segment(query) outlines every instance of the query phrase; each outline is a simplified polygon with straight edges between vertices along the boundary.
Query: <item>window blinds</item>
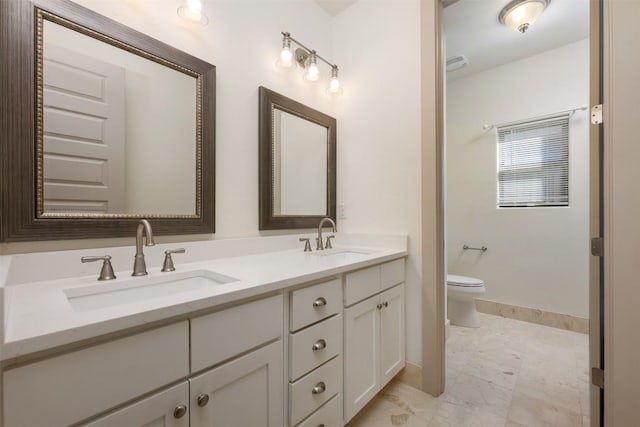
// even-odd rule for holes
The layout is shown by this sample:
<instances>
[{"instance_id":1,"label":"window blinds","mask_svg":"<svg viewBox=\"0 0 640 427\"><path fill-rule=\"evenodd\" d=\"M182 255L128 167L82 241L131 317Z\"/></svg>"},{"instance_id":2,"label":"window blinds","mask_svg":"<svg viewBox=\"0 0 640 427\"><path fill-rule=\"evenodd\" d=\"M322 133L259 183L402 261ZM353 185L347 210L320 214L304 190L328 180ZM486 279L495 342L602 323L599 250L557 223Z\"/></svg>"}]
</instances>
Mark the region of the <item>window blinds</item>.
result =
<instances>
[{"instance_id":1,"label":"window blinds","mask_svg":"<svg viewBox=\"0 0 640 427\"><path fill-rule=\"evenodd\" d=\"M569 114L546 119L524 122L497 127L498 137L498 207L559 206L569 206L568 186L569 188L568 171Z\"/></svg>"}]
</instances>

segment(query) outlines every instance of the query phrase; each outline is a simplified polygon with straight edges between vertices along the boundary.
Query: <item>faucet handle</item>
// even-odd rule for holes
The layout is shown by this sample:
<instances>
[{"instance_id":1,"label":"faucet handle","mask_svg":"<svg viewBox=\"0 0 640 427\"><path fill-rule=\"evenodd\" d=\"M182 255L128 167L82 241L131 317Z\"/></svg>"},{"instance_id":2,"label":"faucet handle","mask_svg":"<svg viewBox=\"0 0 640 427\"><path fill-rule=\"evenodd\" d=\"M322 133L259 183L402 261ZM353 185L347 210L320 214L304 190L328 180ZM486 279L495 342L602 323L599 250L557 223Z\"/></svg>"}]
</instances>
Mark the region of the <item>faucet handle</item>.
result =
<instances>
[{"instance_id":1,"label":"faucet handle","mask_svg":"<svg viewBox=\"0 0 640 427\"><path fill-rule=\"evenodd\" d=\"M312 250L310 242L310 238L299 238L299 241L301 242L305 241L304 252L311 252Z\"/></svg>"},{"instance_id":2,"label":"faucet handle","mask_svg":"<svg viewBox=\"0 0 640 427\"><path fill-rule=\"evenodd\" d=\"M103 264L98 279L99 281L106 280L111 280L116 278L112 266L110 259L113 258L109 255L105 255L103 256L84 256L80 259L82 263L93 262L102 260Z\"/></svg>"},{"instance_id":3,"label":"faucet handle","mask_svg":"<svg viewBox=\"0 0 640 427\"><path fill-rule=\"evenodd\" d=\"M177 249L167 250L163 253L165 253L165 257L162 269L161 270L162 272L166 272L175 271L175 268L172 257L172 254L177 253L184 253L187 251L183 248L179 248Z\"/></svg>"},{"instance_id":4,"label":"faucet handle","mask_svg":"<svg viewBox=\"0 0 640 427\"><path fill-rule=\"evenodd\" d=\"M326 249L332 249L331 239L336 237L334 236L336 235L328 235L326 239L325 248Z\"/></svg>"}]
</instances>

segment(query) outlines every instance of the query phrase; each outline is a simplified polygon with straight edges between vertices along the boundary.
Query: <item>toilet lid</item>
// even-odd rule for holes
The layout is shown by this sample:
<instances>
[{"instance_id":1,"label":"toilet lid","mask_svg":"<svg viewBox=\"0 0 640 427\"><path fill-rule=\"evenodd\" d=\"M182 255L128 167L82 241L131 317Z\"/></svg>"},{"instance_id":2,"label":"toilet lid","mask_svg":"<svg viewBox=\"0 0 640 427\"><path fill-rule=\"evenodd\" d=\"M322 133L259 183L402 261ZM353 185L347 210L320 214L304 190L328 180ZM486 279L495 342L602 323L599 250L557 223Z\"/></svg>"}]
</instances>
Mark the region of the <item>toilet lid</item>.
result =
<instances>
[{"instance_id":1,"label":"toilet lid","mask_svg":"<svg viewBox=\"0 0 640 427\"><path fill-rule=\"evenodd\" d=\"M483 281L479 279L470 277L455 275L447 275L447 285L466 287L479 287L484 285Z\"/></svg>"}]
</instances>

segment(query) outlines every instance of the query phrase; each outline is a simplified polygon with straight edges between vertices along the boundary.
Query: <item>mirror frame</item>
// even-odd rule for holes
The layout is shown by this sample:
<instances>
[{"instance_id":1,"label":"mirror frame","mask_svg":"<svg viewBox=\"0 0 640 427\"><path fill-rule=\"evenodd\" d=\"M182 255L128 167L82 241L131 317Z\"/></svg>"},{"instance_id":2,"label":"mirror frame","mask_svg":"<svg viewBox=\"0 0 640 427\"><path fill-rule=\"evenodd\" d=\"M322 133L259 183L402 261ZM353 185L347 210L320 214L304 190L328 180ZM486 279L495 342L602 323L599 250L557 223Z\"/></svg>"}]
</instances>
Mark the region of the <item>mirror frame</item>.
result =
<instances>
[{"instance_id":1,"label":"mirror frame","mask_svg":"<svg viewBox=\"0 0 640 427\"><path fill-rule=\"evenodd\" d=\"M321 219L328 216L336 221L336 119L294 100L261 86L259 90L259 230L267 230L313 228L317 227ZM274 215L273 203L274 185L273 155L274 113L276 107L281 110L327 128L327 215Z\"/></svg>"},{"instance_id":2,"label":"mirror frame","mask_svg":"<svg viewBox=\"0 0 640 427\"><path fill-rule=\"evenodd\" d=\"M0 4L0 28L5 29L0 36L1 74L0 91L3 95L0 101L0 152L1 202L0 241L28 241L133 236L140 218L149 218L156 235L214 233L215 227L215 66L67 0L3 0ZM164 65L168 65L197 79L196 134L196 215L108 214L39 215L42 192L38 185L38 177L42 177L42 133L38 132L42 117L38 83L42 79L38 56L38 42L42 37L38 14L44 14L47 19L88 35Z\"/></svg>"}]
</instances>

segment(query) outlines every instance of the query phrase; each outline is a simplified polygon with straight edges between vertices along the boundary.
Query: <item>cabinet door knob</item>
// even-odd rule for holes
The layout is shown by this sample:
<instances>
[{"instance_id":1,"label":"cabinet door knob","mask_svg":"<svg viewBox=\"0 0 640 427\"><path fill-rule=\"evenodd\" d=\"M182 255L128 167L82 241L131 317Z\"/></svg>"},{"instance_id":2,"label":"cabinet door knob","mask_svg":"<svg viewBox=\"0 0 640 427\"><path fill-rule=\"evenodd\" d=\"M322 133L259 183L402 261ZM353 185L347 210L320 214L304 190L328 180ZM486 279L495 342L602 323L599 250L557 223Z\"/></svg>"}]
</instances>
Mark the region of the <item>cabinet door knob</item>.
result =
<instances>
[{"instance_id":1,"label":"cabinet door knob","mask_svg":"<svg viewBox=\"0 0 640 427\"><path fill-rule=\"evenodd\" d=\"M316 384L316 385L312 390L312 394L319 394L323 393L326 389L326 386L324 382L320 382Z\"/></svg>"},{"instance_id":2,"label":"cabinet door knob","mask_svg":"<svg viewBox=\"0 0 640 427\"><path fill-rule=\"evenodd\" d=\"M322 349L326 348L326 341L323 339L321 339L317 341L313 344L312 349L314 351L322 350Z\"/></svg>"},{"instance_id":3,"label":"cabinet door knob","mask_svg":"<svg viewBox=\"0 0 640 427\"><path fill-rule=\"evenodd\" d=\"M379 308L379 310L383 308L384 305L381 303L380 303L376 306L378 310Z\"/></svg>"},{"instance_id":4,"label":"cabinet door knob","mask_svg":"<svg viewBox=\"0 0 640 427\"><path fill-rule=\"evenodd\" d=\"M316 308L322 307L327 305L327 300L323 297L318 297L313 303L313 307Z\"/></svg>"},{"instance_id":5,"label":"cabinet door knob","mask_svg":"<svg viewBox=\"0 0 640 427\"><path fill-rule=\"evenodd\" d=\"M388 306L388 302L384 302L384 307L387 308Z\"/></svg>"},{"instance_id":6,"label":"cabinet door knob","mask_svg":"<svg viewBox=\"0 0 640 427\"><path fill-rule=\"evenodd\" d=\"M174 418L178 419L184 416L187 412L187 406L181 404L176 407L173 412Z\"/></svg>"},{"instance_id":7,"label":"cabinet door knob","mask_svg":"<svg viewBox=\"0 0 640 427\"><path fill-rule=\"evenodd\" d=\"M202 394L197 397L197 403L199 407L202 407L206 406L209 401L209 395L207 394Z\"/></svg>"}]
</instances>

